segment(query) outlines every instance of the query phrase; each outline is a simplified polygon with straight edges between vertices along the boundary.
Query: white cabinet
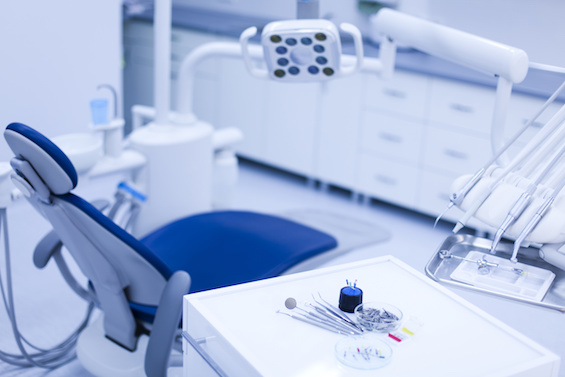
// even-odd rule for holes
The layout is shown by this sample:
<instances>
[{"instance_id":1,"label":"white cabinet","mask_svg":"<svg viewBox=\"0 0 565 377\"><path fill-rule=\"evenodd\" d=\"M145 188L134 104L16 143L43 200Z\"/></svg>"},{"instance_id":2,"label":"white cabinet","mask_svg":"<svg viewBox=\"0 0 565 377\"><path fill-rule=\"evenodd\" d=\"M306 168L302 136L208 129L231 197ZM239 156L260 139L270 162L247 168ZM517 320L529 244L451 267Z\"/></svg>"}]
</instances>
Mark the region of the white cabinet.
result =
<instances>
[{"instance_id":1,"label":"white cabinet","mask_svg":"<svg viewBox=\"0 0 565 377\"><path fill-rule=\"evenodd\" d=\"M315 177L325 182L357 191L355 185L358 147L360 111L361 107L361 90L363 82L363 77L358 75L353 77L334 80L323 84L320 89L320 109L319 122L314 148L316 154L315 163Z\"/></svg>"},{"instance_id":2,"label":"white cabinet","mask_svg":"<svg viewBox=\"0 0 565 377\"><path fill-rule=\"evenodd\" d=\"M432 82L431 89L429 94L430 102L430 113L429 118L431 122L435 122L453 127L459 128L486 135L490 134L490 130L495 100L495 93L494 89L486 87L473 85L444 79L434 78Z\"/></svg>"},{"instance_id":3,"label":"white cabinet","mask_svg":"<svg viewBox=\"0 0 565 377\"><path fill-rule=\"evenodd\" d=\"M360 151L377 155L387 158L408 163L417 164L420 160L422 148L422 139L425 131L424 126L421 122L417 122L373 111L365 111L362 113L361 130L361 135L359 143L359 147Z\"/></svg>"},{"instance_id":4,"label":"white cabinet","mask_svg":"<svg viewBox=\"0 0 565 377\"><path fill-rule=\"evenodd\" d=\"M357 167L359 191L369 196L394 203L412 209L416 207L417 188L419 184L419 180L420 173L417 166L379 157L365 153L361 153L359 157L359 163Z\"/></svg>"},{"instance_id":5,"label":"white cabinet","mask_svg":"<svg viewBox=\"0 0 565 377\"><path fill-rule=\"evenodd\" d=\"M423 76L397 70L391 80L384 80L374 75L364 74L365 86L361 116L358 148L357 185L361 193L413 209L417 208L417 189L419 185L421 172L420 166L423 147L422 141L424 136L430 78Z\"/></svg>"},{"instance_id":6,"label":"white cabinet","mask_svg":"<svg viewBox=\"0 0 565 377\"><path fill-rule=\"evenodd\" d=\"M452 128L443 128L428 126L426 134L423 141L425 150L423 162L424 167L433 168L458 175L474 172L484 165L492 156L489 139L457 131Z\"/></svg>"},{"instance_id":7,"label":"white cabinet","mask_svg":"<svg viewBox=\"0 0 565 377\"><path fill-rule=\"evenodd\" d=\"M380 113L389 113L394 114L400 117L410 118L421 120L425 118L427 113L428 107L427 105L430 81L428 77L421 75L400 71L396 71L392 79L388 80L384 80L375 74L364 74L365 86L363 103L367 109L374 110Z\"/></svg>"}]
</instances>

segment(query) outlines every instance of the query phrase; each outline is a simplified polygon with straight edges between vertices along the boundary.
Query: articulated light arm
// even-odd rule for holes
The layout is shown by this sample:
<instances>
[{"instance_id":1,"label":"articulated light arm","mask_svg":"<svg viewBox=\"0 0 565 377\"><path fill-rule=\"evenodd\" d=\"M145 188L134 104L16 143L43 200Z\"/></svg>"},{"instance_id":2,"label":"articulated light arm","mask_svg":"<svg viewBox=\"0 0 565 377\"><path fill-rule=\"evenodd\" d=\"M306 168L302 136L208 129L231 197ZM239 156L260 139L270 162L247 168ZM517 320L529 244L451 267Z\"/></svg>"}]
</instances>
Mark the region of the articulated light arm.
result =
<instances>
[{"instance_id":1,"label":"articulated light arm","mask_svg":"<svg viewBox=\"0 0 565 377\"><path fill-rule=\"evenodd\" d=\"M467 194L482 177L491 163L497 160L504 162L501 157L511 144L503 144L503 133L505 120L513 84L523 81L528 71L529 63L527 54L522 50L441 25L388 9L382 9L374 18L374 25L378 32L384 36L382 45L386 50L381 54L390 55L388 51L396 41L400 41L410 46L434 56L459 64L498 78L494 110L492 119L491 136L492 150L495 158L477 172L462 189L452 195L448 209L455 205L459 205ZM473 215L474 211L470 210L465 216L466 220ZM461 226L454 228L458 230Z\"/></svg>"},{"instance_id":2,"label":"articulated light arm","mask_svg":"<svg viewBox=\"0 0 565 377\"><path fill-rule=\"evenodd\" d=\"M395 41L400 41L424 52L491 75L503 77L514 83L520 83L525 77L528 70L528 58L526 53L522 50L502 44L464 32L388 9L381 9L375 17L374 24L378 32Z\"/></svg>"}]
</instances>

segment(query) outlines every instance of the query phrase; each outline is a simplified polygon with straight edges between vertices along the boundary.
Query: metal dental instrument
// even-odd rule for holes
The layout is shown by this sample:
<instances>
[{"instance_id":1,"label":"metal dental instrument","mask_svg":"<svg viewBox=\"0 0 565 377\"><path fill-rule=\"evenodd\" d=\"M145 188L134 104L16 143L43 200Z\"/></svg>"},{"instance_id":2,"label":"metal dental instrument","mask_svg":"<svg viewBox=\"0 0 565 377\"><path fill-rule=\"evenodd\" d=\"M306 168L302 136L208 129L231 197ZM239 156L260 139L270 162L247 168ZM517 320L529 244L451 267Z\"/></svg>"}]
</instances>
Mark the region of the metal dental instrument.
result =
<instances>
[{"instance_id":1,"label":"metal dental instrument","mask_svg":"<svg viewBox=\"0 0 565 377\"><path fill-rule=\"evenodd\" d=\"M489 186L486 190L483 191L479 197L458 221L453 229L453 233L456 233L464 227L467 222L490 195L495 187L516 167L525 160L529 158L534 151L541 149L538 147L552 137L552 139L556 136L551 134L555 132L565 132L565 130L557 130L558 128L565 119L565 104L558 111L520 152L509 165L503 168L503 170ZM464 198L462 196L458 203L460 204Z\"/></svg>"},{"instance_id":2,"label":"metal dental instrument","mask_svg":"<svg viewBox=\"0 0 565 377\"><path fill-rule=\"evenodd\" d=\"M491 255L496 253L496 248L502 237L510 225L514 223L517 218L522 214L524 210L529 204L531 200L532 196L535 191L537 186L534 184L530 184L527 189L518 199L510 210L506 217L496 232L491 245L490 251Z\"/></svg>"},{"instance_id":3,"label":"metal dental instrument","mask_svg":"<svg viewBox=\"0 0 565 377\"><path fill-rule=\"evenodd\" d=\"M286 313L278 310L276 313L285 315L290 317L301 321L324 329L330 331L340 334L345 335L352 335L355 333L346 332L342 331L330 326L324 324L320 322L315 321L302 316L290 314L291 313Z\"/></svg>"},{"instance_id":4,"label":"metal dental instrument","mask_svg":"<svg viewBox=\"0 0 565 377\"><path fill-rule=\"evenodd\" d=\"M520 217L523 212L530 202L534 193L541 182L551 171L563 156L565 153L565 145L553 156L533 183L528 186L526 190L519 198L510 210L503 222L495 234L490 251L493 255L500 240L510 225L514 223L518 217Z\"/></svg>"},{"instance_id":5,"label":"metal dental instrument","mask_svg":"<svg viewBox=\"0 0 565 377\"><path fill-rule=\"evenodd\" d=\"M293 298L287 298L285 301L285 307L290 310L299 310L304 313L304 316L310 319L338 329L341 331L348 333L358 334L362 333L356 328L352 328L346 325L343 321L339 321L334 317L329 317L326 315L322 315L318 313L314 313L301 308L297 306L297 301Z\"/></svg>"},{"instance_id":6,"label":"metal dental instrument","mask_svg":"<svg viewBox=\"0 0 565 377\"><path fill-rule=\"evenodd\" d=\"M513 252L510 260L515 263L517 262L517 255L520 248L522 244L526 238L533 230L541 220L546 213L551 207L556 198L565 186L565 179L562 179L559 183L555 188L551 194L542 204L538 209L534 215L526 225L515 241L513 248Z\"/></svg>"},{"instance_id":7,"label":"metal dental instrument","mask_svg":"<svg viewBox=\"0 0 565 377\"><path fill-rule=\"evenodd\" d=\"M494 268L507 271L521 275L526 274L524 270L518 268L503 266L498 263L490 262L486 259L486 255L481 259L472 259L464 257L453 255L450 251L446 250L442 250L439 254L441 259L455 259L464 261L476 264L479 271L481 273L487 274L490 271L489 268Z\"/></svg>"},{"instance_id":8,"label":"metal dental instrument","mask_svg":"<svg viewBox=\"0 0 565 377\"><path fill-rule=\"evenodd\" d=\"M360 334L364 332L364 330L359 328L357 325L352 324L348 321L343 320L339 317L337 317L329 312L325 309L312 304L306 304L317 311L318 314L333 323L338 323L339 325L344 327L350 331ZM316 313L311 313L314 315Z\"/></svg>"},{"instance_id":9,"label":"metal dental instrument","mask_svg":"<svg viewBox=\"0 0 565 377\"><path fill-rule=\"evenodd\" d=\"M565 81L560 86L548 99L530 120L526 122L524 126L507 142L503 146L481 169L476 172L473 176L461 189L456 192L451 194L447 207L436 219L434 223L434 228L444 214L455 205L459 205L463 200L467 194L483 176L488 168L498 160L502 154L506 152L509 148L541 115L554 101L557 97L565 88Z\"/></svg>"},{"instance_id":10,"label":"metal dental instrument","mask_svg":"<svg viewBox=\"0 0 565 377\"><path fill-rule=\"evenodd\" d=\"M322 302L318 301L314 295L312 294L314 301L325 309L331 314L339 318L357 328L362 331L364 331L359 325L350 319L346 316L340 313L340 309L339 309L331 304L324 300L319 292L318 293L319 298Z\"/></svg>"}]
</instances>

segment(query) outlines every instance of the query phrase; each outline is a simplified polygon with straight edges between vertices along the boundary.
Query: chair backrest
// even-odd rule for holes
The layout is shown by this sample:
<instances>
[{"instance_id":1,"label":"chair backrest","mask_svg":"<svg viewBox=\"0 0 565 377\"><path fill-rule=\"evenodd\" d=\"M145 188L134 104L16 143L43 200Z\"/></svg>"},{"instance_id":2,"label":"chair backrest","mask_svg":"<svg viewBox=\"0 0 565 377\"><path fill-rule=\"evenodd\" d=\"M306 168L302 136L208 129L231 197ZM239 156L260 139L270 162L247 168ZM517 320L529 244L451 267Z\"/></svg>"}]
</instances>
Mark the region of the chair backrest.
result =
<instances>
[{"instance_id":1,"label":"chair backrest","mask_svg":"<svg viewBox=\"0 0 565 377\"><path fill-rule=\"evenodd\" d=\"M79 267L92 284L101 308L105 314L104 323L106 336L129 349L136 349L136 322L130 309L129 302L141 305L157 306L166 283L171 273L159 259L140 242L109 219L86 201L71 193L78 183L77 174L70 160L59 148L43 135L31 128L20 123L11 123L5 130L4 137L15 155L11 162L16 174L12 174L13 181L39 213L48 220Z\"/></svg>"}]
</instances>

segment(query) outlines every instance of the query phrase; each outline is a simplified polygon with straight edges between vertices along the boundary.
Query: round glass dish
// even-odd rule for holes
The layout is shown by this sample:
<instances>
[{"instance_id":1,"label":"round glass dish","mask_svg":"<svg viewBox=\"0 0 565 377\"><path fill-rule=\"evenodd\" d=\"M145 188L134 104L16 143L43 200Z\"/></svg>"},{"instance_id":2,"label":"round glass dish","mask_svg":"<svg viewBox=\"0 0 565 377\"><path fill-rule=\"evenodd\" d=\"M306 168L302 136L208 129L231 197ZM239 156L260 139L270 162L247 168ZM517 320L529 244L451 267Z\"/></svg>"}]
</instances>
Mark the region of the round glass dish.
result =
<instances>
[{"instance_id":1,"label":"round glass dish","mask_svg":"<svg viewBox=\"0 0 565 377\"><path fill-rule=\"evenodd\" d=\"M383 333L391 332L399 328L403 317L402 311L396 307L387 303L377 302L367 302L357 306L354 311L357 323L368 331L373 331Z\"/></svg>"},{"instance_id":2,"label":"round glass dish","mask_svg":"<svg viewBox=\"0 0 565 377\"><path fill-rule=\"evenodd\" d=\"M386 366L391 360L393 354L391 347L381 340L372 337L362 336L353 336L344 338L337 342L335 348L336 358L343 364L356 369L376 369Z\"/></svg>"}]
</instances>

